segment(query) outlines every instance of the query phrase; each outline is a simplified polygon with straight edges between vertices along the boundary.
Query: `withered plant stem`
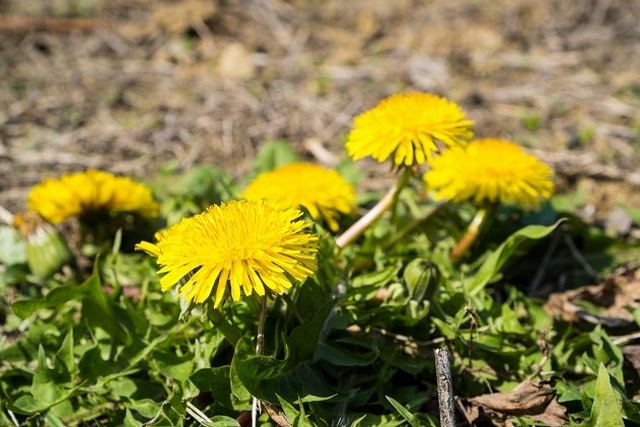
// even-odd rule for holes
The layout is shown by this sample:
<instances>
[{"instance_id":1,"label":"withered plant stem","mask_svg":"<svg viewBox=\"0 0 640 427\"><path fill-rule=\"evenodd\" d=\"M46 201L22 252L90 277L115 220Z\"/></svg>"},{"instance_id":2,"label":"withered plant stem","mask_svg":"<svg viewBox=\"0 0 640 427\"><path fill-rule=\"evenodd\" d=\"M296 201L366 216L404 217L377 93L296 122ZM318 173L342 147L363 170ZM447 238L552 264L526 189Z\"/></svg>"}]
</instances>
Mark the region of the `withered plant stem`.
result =
<instances>
[{"instance_id":1,"label":"withered plant stem","mask_svg":"<svg viewBox=\"0 0 640 427\"><path fill-rule=\"evenodd\" d=\"M352 243L356 240L376 221L390 208L395 206L400 192L407 183L411 175L411 170L407 167L398 178L396 182L387 192L377 204L350 227L346 231L336 238L336 245L341 249Z\"/></svg>"},{"instance_id":2,"label":"withered plant stem","mask_svg":"<svg viewBox=\"0 0 640 427\"><path fill-rule=\"evenodd\" d=\"M453 262L459 261L476 240L481 230L482 226L487 218L489 211L487 208L480 208L467 228L466 232L451 251L450 258Z\"/></svg>"}]
</instances>

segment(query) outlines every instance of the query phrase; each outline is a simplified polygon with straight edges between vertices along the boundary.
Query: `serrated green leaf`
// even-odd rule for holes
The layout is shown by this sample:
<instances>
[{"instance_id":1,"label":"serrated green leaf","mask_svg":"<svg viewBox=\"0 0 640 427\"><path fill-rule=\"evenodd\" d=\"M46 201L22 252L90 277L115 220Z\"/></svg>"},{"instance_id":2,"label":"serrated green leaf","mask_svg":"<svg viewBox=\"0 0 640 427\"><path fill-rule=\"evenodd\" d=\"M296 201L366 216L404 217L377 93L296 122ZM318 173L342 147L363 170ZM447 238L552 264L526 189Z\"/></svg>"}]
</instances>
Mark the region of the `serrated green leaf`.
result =
<instances>
[{"instance_id":1,"label":"serrated green leaf","mask_svg":"<svg viewBox=\"0 0 640 427\"><path fill-rule=\"evenodd\" d=\"M396 278L399 271L401 267L396 265L392 266L389 266L383 269L378 270L368 273L360 275L354 278L349 287L357 288L358 287L372 285L383 285Z\"/></svg>"},{"instance_id":2,"label":"serrated green leaf","mask_svg":"<svg viewBox=\"0 0 640 427\"><path fill-rule=\"evenodd\" d=\"M300 412L291 404L287 400L282 398L280 395L276 394L279 403L288 421L293 425L298 417L300 416Z\"/></svg>"},{"instance_id":3,"label":"serrated green leaf","mask_svg":"<svg viewBox=\"0 0 640 427\"><path fill-rule=\"evenodd\" d=\"M315 312L309 321L297 327L292 331L287 340L286 353L286 360L287 362L286 369L291 369L304 361L312 359L315 352L321 331L326 322L328 317L334 306L334 302L330 301Z\"/></svg>"},{"instance_id":4,"label":"serrated green leaf","mask_svg":"<svg viewBox=\"0 0 640 427\"><path fill-rule=\"evenodd\" d=\"M89 279L82 285L85 289L85 295L83 299L82 313L83 317L92 327L101 329L108 333L115 341L123 341L126 337L126 332L122 327L118 318L115 313L113 301L106 295L102 287L99 272L98 260L96 260L93 272Z\"/></svg>"},{"instance_id":5,"label":"serrated green leaf","mask_svg":"<svg viewBox=\"0 0 640 427\"><path fill-rule=\"evenodd\" d=\"M403 419L397 419L399 418L396 414L390 415L377 415L367 414L356 419L352 422L350 427L396 427L400 426L405 425L406 421Z\"/></svg>"},{"instance_id":6,"label":"serrated green leaf","mask_svg":"<svg viewBox=\"0 0 640 427\"><path fill-rule=\"evenodd\" d=\"M305 413L301 402L300 405L300 409L296 409L295 407L280 396L276 395L282 409L287 419L293 427L315 427L316 423L315 425L308 417Z\"/></svg>"},{"instance_id":7,"label":"serrated green leaf","mask_svg":"<svg viewBox=\"0 0 640 427\"><path fill-rule=\"evenodd\" d=\"M590 427L624 427L624 423L622 415L622 405L621 398L613 388L611 384L608 372L604 364L600 363L594 391L594 399L590 417L583 426Z\"/></svg>"},{"instance_id":8,"label":"serrated green leaf","mask_svg":"<svg viewBox=\"0 0 640 427\"><path fill-rule=\"evenodd\" d=\"M106 315L108 318L102 318L100 323L104 324L114 320L114 316L110 310L101 286L97 261L91 276L85 282L80 285L68 285L54 288L43 298L18 300L12 306L14 313L21 318L26 318L38 310L45 308L54 308L74 299L90 299L93 303L91 308L95 308L97 312L92 313L92 317L99 318ZM116 325L107 326L108 329L113 329Z\"/></svg>"},{"instance_id":9,"label":"serrated green leaf","mask_svg":"<svg viewBox=\"0 0 640 427\"><path fill-rule=\"evenodd\" d=\"M379 357L379 353L373 349L362 347L357 351L345 348L334 343L325 343L323 342L318 345L318 357L331 363L336 366L348 367L367 366L371 364Z\"/></svg>"},{"instance_id":10,"label":"serrated green leaf","mask_svg":"<svg viewBox=\"0 0 640 427\"><path fill-rule=\"evenodd\" d=\"M43 301L39 299L22 299L12 303L11 307L16 316L22 319L29 317L32 313L44 307Z\"/></svg>"},{"instance_id":11,"label":"serrated green leaf","mask_svg":"<svg viewBox=\"0 0 640 427\"><path fill-rule=\"evenodd\" d=\"M30 414L43 411L62 402L72 396L78 387L72 387L70 383L71 379L65 365L61 363L55 363L52 369L47 366L47 360L45 352L42 346L39 346L38 355L38 362L33 377L29 395L24 395L14 401L11 407L15 410L21 413Z\"/></svg>"},{"instance_id":12,"label":"serrated green leaf","mask_svg":"<svg viewBox=\"0 0 640 427\"><path fill-rule=\"evenodd\" d=\"M118 368L113 362L103 359L99 347L95 346L84 353L81 358L78 364L79 374L80 378L89 382L92 383L96 382L100 377L108 375L114 372Z\"/></svg>"},{"instance_id":13,"label":"serrated green leaf","mask_svg":"<svg viewBox=\"0 0 640 427\"><path fill-rule=\"evenodd\" d=\"M558 402L561 403L581 400L581 396L580 392L578 388L567 382L563 381L558 381L555 385L555 389L558 396Z\"/></svg>"},{"instance_id":14,"label":"serrated green leaf","mask_svg":"<svg viewBox=\"0 0 640 427\"><path fill-rule=\"evenodd\" d=\"M125 413L125 417L123 421L123 426L126 427L139 427L143 424L142 423L135 419L130 410L127 408Z\"/></svg>"},{"instance_id":15,"label":"serrated green leaf","mask_svg":"<svg viewBox=\"0 0 640 427\"><path fill-rule=\"evenodd\" d=\"M161 374L169 378L175 379L179 381L185 381L190 377L193 372L194 365L194 361L192 356L188 354L183 356L178 356L172 352L164 350L154 351L152 355L152 362Z\"/></svg>"},{"instance_id":16,"label":"serrated green leaf","mask_svg":"<svg viewBox=\"0 0 640 427\"><path fill-rule=\"evenodd\" d=\"M151 399L146 398L142 399L133 400L133 399L125 404L126 407L138 413L142 416L149 419L155 417L161 410L161 405Z\"/></svg>"},{"instance_id":17,"label":"serrated green leaf","mask_svg":"<svg viewBox=\"0 0 640 427\"><path fill-rule=\"evenodd\" d=\"M107 386L116 395L122 397L129 397L138 391L138 388L135 381L131 378L123 377L110 381Z\"/></svg>"},{"instance_id":18,"label":"serrated green leaf","mask_svg":"<svg viewBox=\"0 0 640 427\"><path fill-rule=\"evenodd\" d=\"M398 413L413 427L422 427L423 425L420 420L401 404L391 397L389 396L385 396L386 398L391 404Z\"/></svg>"},{"instance_id":19,"label":"serrated green leaf","mask_svg":"<svg viewBox=\"0 0 640 427\"><path fill-rule=\"evenodd\" d=\"M56 415L55 415L50 412L48 413L47 413L45 417L47 424L47 426L52 427L66 427L62 420Z\"/></svg>"},{"instance_id":20,"label":"serrated green leaf","mask_svg":"<svg viewBox=\"0 0 640 427\"><path fill-rule=\"evenodd\" d=\"M514 334L519 334L526 335L529 331L523 327L518 318L516 314L507 304L503 304L501 308L501 315L499 319L501 328L504 332Z\"/></svg>"},{"instance_id":21,"label":"serrated green leaf","mask_svg":"<svg viewBox=\"0 0 640 427\"><path fill-rule=\"evenodd\" d=\"M251 408L251 394L241 379L237 371L237 364L236 366L232 363L230 368L229 375L230 382L232 394L236 401L233 402L235 408L244 405L246 409ZM234 354L234 360L238 353L237 350Z\"/></svg>"},{"instance_id":22,"label":"serrated green leaf","mask_svg":"<svg viewBox=\"0 0 640 427\"><path fill-rule=\"evenodd\" d=\"M226 408L233 409L230 374L230 366L220 366L222 367L207 368L199 369L191 375L190 379L199 390L205 392L211 392L214 399L216 401Z\"/></svg>"},{"instance_id":23,"label":"serrated green leaf","mask_svg":"<svg viewBox=\"0 0 640 427\"><path fill-rule=\"evenodd\" d=\"M74 359L74 346L73 329L69 329L62 342L57 354L57 358L64 364L69 372L73 372L76 366Z\"/></svg>"},{"instance_id":24,"label":"serrated green leaf","mask_svg":"<svg viewBox=\"0 0 640 427\"><path fill-rule=\"evenodd\" d=\"M62 384L69 382L71 378L66 368L59 365L55 365L53 370L48 368L45 352L41 345L38 351L38 363L34 372L33 380L31 388L31 393L38 401L47 406L52 405L60 401L62 396L67 394Z\"/></svg>"},{"instance_id":25,"label":"serrated green leaf","mask_svg":"<svg viewBox=\"0 0 640 427\"><path fill-rule=\"evenodd\" d=\"M68 285L52 289L44 298L19 300L12 304L12 308L15 314L21 318L25 318L37 311L44 308L55 308L71 300L84 298L87 294L88 284L93 279L92 275L86 282L81 285Z\"/></svg>"},{"instance_id":26,"label":"serrated green leaf","mask_svg":"<svg viewBox=\"0 0 640 427\"><path fill-rule=\"evenodd\" d=\"M464 286L465 291L470 295L475 295L494 279L509 259L513 256L515 252L524 242L543 238L550 234L559 225L561 221L559 221L550 226L530 225L523 228L514 233L510 236L494 251L489 255L476 274L465 281Z\"/></svg>"},{"instance_id":27,"label":"serrated green leaf","mask_svg":"<svg viewBox=\"0 0 640 427\"><path fill-rule=\"evenodd\" d=\"M238 421L230 417L218 415L219 416L214 416L210 418L211 421L206 424L206 427L241 427Z\"/></svg>"},{"instance_id":28,"label":"serrated green leaf","mask_svg":"<svg viewBox=\"0 0 640 427\"><path fill-rule=\"evenodd\" d=\"M34 414L44 410L49 406L37 400L31 395L23 395L14 401L10 406L12 410L20 414Z\"/></svg>"}]
</instances>

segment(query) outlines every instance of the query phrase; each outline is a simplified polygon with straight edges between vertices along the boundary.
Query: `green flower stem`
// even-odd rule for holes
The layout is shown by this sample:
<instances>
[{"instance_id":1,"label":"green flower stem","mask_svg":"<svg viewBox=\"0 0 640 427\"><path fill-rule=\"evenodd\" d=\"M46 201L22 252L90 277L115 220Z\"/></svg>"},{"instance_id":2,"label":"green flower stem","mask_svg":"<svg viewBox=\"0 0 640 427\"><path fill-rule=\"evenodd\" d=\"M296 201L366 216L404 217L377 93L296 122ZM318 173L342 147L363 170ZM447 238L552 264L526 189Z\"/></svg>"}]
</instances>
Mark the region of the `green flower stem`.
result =
<instances>
[{"instance_id":1,"label":"green flower stem","mask_svg":"<svg viewBox=\"0 0 640 427\"><path fill-rule=\"evenodd\" d=\"M466 232L451 251L450 256L451 261L455 262L461 259L462 257L468 250L476 240L491 210L487 208L480 208L467 228Z\"/></svg>"},{"instance_id":2,"label":"green flower stem","mask_svg":"<svg viewBox=\"0 0 640 427\"><path fill-rule=\"evenodd\" d=\"M233 346L237 345L236 344L242 336L242 331L236 326L228 322L223 314L219 310L215 309L210 309L210 318L216 328L221 331L227 341Z\"/></svg>"},{"instance_id":3,"label":"green flower stem","mask_svg":"<svg viewBox=\"0 0 640 427\"><path fill-rule=\"evenodd\" d=\"M428 220L433 216L439 212L445 205L444 202L436 205L425 214L419 217L414 220L406 227L400 230L388 241L383 245L383 249L388 249L392 247L397 243L402 240L410 233L415 229Z\"/></svg>"},{"instance_id":4,"label":"green flower stem","mask_svg":"<svg viewBox=\"0 0 640 427\"><path fill-rule=\"evenodd\" d=\"M267 305L267 297L263 296L261 299L261 308L259 316L258 327L256 341L256 356L262 356L264 352L264 329L266 317ZM251 411L252 427L257 427L258 410L260 405L258 399L254 396L252 399L252 409Z\"/></svg>"},{"instance_id":5,"label":"green flower stem","mask_svg":"<svg viewBox=\"0 0 640 427\"><path fill-rule=\"evenodd\" d=\"M75 412L74 414L69 416L62 419L63 425L70 426L83 425L90 424L89 421L93 420L98 417L104 415L102 411L108 411L113 410L116 406L116 404L112 402L107 402L92 407L85 410Z\"/></svg>"},{"instance_id":6,"label":"green flower stem","mask_svg":"<svg viewBox=\"0 0 640 427\"><path fill-rule=\"evenodd\" d=\"M376 205L364 215L343 233L336 238L336 245L341 249L352 243L360 237L374 222L380 218L385 211L392 207L394 211L400 191L407 183L412 173L410 168L405 168L405 170L396 182Z\"/></svg>"},{"instance_id":7,"label":"green flower stem","mask_svg":"<svg viewBox=\"0 0 640 427\"><path fill-rule=\"evenodd\" d=\"M259 317L257 334L256 349L256 355L260 356L264 354L264 329L266 317L267 307L267 296L263 296L261 299L261 307Z\"/></svg>"},{"instance_id":8,"label":"green flower stem","mask_svg":"<svg viewBox=\"0 0 640 427\"><path fill-rule=\"evenodd\" d=\"M405 186L406 186L410 179L413 174L411 167L405 167L400 177L398 182L396 191L394 193L391 208L392 222L395 223L397 216L397 206L400 193Z\"/></svg>"},{"instance_id":9,"label":"green flower stem","mask_svg":"<svg viewBox=\"0 0 640 427\"><path fill-rule=\"evenodd\" d=\"M285 293L281 295L282 299L286 302L287 306L287 309L291 309L292 312L297 319L302 323L304 323L304 319L303 318L299 312L291 296L286 293Z\"/></svg>"}]
</instances>

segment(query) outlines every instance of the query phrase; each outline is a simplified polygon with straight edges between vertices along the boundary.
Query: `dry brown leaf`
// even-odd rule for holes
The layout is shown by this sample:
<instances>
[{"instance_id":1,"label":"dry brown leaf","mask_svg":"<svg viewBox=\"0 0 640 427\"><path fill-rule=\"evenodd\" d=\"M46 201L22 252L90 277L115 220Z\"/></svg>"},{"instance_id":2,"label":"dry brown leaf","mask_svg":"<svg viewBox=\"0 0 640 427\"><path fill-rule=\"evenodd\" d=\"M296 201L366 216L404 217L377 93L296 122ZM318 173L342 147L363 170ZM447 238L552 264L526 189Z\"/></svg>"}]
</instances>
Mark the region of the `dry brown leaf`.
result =
<instances>
[{"instance_id":1,"label":"dry brown leaf","mask_svg":"<svg viewBox=\"0 0 640 427\"><path fill-rule=\"evenodd\" d=\"M584 321L595 324L599 324L609 327L621 327L628 326L633 322L633 318L628 308L640 308L640 268L634 266L620 269L607 279L602 284L582 287L564 292L551 294L545 304L545 309L550 316L559 316L568 322L575 322ZM579 300L604 308L601 313L591 313L578 305Z\"/></svg>"},{"instance_id":2,"label":"dry brown leaf","mask_svg":"<svg viewBox=\"0 0 640 427\"><path fill-rule=\"evenodd\" d=\"M631 346L626 346L621 349L625 359L630 363L640 376L640 345L629 345Z\"/></svg>"},{"instance_id":3,"label":"dry brown leaf","mask_svg":"<svg viewBox=\"0 0 640 427\"><path fill-rule=\"evenodd\" d=\"M495 420L501 420L505 425L509 425L508 416L526 416L551 426L561 426L565 424L566 420L565 412L566 408L557 402L553 388L548 384L534 384L528 380L521 383L510 392L487 394L468 399L471 407L465 410L468 420L472 423L479 415L481 410Z\"/></svg>"},{"instance_id":4,"label":"dry brown leaf","mask_svg":"<svg viewBox=\"0 0 640 427\"><path fill-rule=\"evenodd\" d=\"M263 406L265 410L269 415L272 420L280 427L291 427L292 425L284 413L281 409L275 406L270 405L263 402Z\"/></svg>"}]
</instances>

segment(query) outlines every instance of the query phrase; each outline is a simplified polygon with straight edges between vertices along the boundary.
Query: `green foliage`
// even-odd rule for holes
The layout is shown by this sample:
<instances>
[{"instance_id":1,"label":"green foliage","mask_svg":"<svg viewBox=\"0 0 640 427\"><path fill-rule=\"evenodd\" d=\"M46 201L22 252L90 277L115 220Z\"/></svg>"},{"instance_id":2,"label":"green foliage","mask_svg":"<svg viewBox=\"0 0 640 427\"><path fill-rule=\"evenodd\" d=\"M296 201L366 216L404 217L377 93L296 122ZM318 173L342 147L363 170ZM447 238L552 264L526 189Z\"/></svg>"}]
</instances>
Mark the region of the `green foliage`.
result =
<instances>
[{"instance_id":1,"label":"green foliage","mask_svg":"<svg viewBox=\"0 0 640 427\"><path fill-rule=\"evenodd\" d=\"M160 207L162 215L168 224L172 224L184 217L199 213L213 203L225 202L237 197L237 188L229 174L225 171L217 167L209 165L199 165L195 166L185 173L179 174L175 167L168 165L151 184L154 192L160 201Z\"/></svg>"},{"instance_id":2,"label":"green foliage","mask_svg":"<svg viewBox=\"0 0 640 427\"><path fill-rule=\"evenodd\" d=\"M492 281L500 271L504 265L515 253L522 243L528 240L534 240L544 238L556 228L558 223L555 224L547 227L535 225L525 227L513 234L506 240L494 251L489 254L477 273L468 280L464 285L465 289L469 294L474 295Z\"/></svg>"},{"instance_id":3,"label":"green foliage","mask_svg":"<svg viewBox=\"0 0 640 427\"><path fill-rule=\"evenodd\" d=\"M531 132L535 132L539 130L541 126L541 118L538 114L535 113L531 114L526 114L522 115L521 120L523 127L527 130Z\"/></svg>"},{"instance_id":4,"label":"green foliage","mask_svg":"<svg viewBox=\"0 0 640 427\"><path fill-rule=\"evenodd\" d=\"M16 264L25 263L27 262L26 255L25 242L21 240L18 232L11 227L7 226L0 226L0 263L8 266Z\"/></svg>"},{"instance_id":5,"label":"green foliage","mask_svg":"<svg viewBox=\"0 0 640 427\"><path fill-rule=\"evenodd\" d=\"M256 157L253 164L253 174L257 175L261 173L270 171L279 167L295 162L300 161L300 157L296 153L286 141L278 140L273 140L265 143Z\"/></svg>"},{"instance_id":6,"label":"green foliage","mask_svg":"<svg viewBox=\"0 0 640 427\"><path fill-rule=\"evenodd\" d=\"M600 363L598 370L598 374L595 385L590 418L584 424L585 426L594 427L623 427L624 423L622 413L622 403L620 397L614 390L611 384L609 375L604 364Z\"/></svg>"},{"instance_id":7,"label":"green foliage","mask_svg":"<svg viewBox=\"0 0 640 427\"><path fill-rule=\"evenodd\" d=\"M446 342L453 354L454 388L462 399L498 390L509 390L528 377L552 382L559 403L567 407L571 424L589 426L615 426L640 422L640 405L632 399L639 391L613 335L634 332L610 330L589 324L571 324L548 315L541 300L532 296L532 279L542 272L538 287L551 286L568 277L574 285L593 279L584 262L601 274L639 252L637 243L615 241L570 213L584 195L558 196L535 213L504 206L496 211L492 222L460 264L449 260L449 252L475 213L472 206L437 205L423 197L419 183L411 183L400 195L395 213L378 221L354 244L340 251L327 231L315 226L319 237L318 270L314 277L292 288L286 296L269 299L264 355L256 356L255 339L260 304L256 297L226 303L216 312L208 305L182 305L175 290L161 293L155 264L143 254L120 251L120 238L96 261L92 271L74 266L73 271L39 280L28 268L23 242L9 227L0 227L0 424L11 423L12 416L25 425L238 426L238 416L251 409L252 395L279 410L293 426L437 426L434 347ZM156 229L207 208L211 204L237 198L243 183L217 167L202 165L180 174L175 167L166 167L152 182L163 211ZM254 175L300 159L285 142L275 141L265 144L253 167ZM343 161L338 169L354 182L363 175L352 162ZM378 201L378 193L360 194L363 208ZM264 413L261 418L263 426L274 425ZM527 425L524 418L517 418L514 425ZM576 262L576 247L585 258ZM570 238L575 247L564 244Z\"/></svg>"}]
</instances>

